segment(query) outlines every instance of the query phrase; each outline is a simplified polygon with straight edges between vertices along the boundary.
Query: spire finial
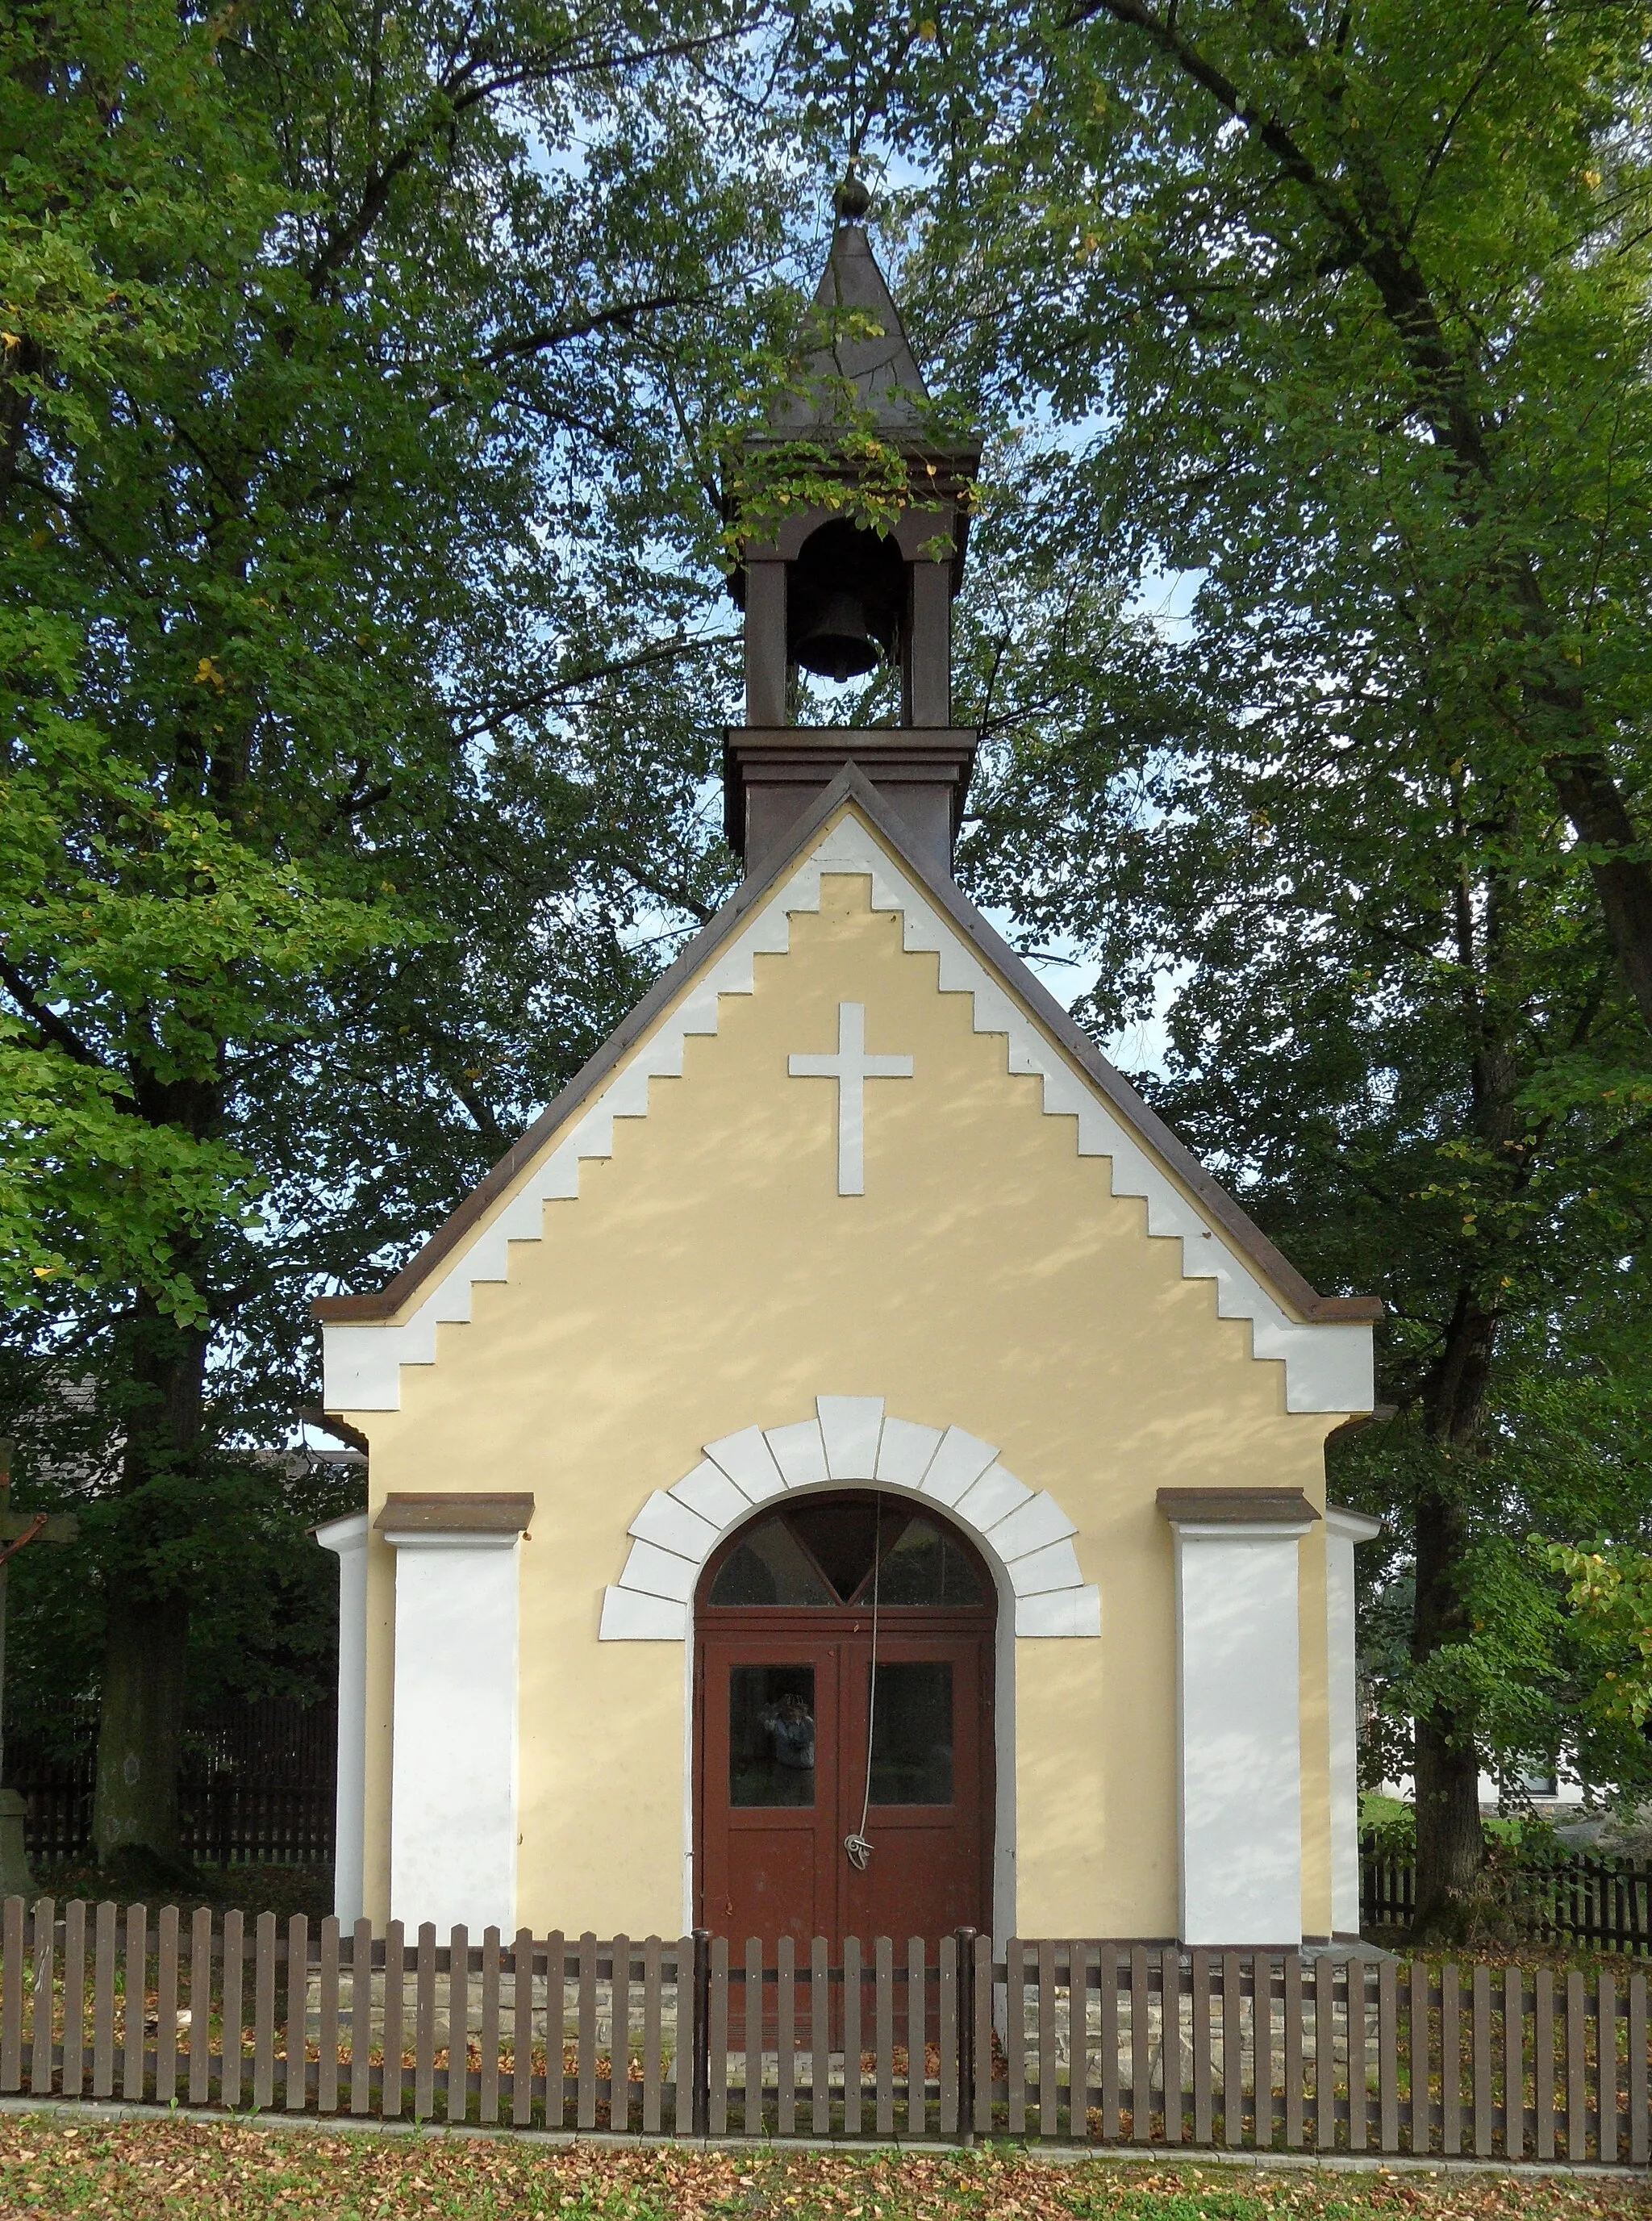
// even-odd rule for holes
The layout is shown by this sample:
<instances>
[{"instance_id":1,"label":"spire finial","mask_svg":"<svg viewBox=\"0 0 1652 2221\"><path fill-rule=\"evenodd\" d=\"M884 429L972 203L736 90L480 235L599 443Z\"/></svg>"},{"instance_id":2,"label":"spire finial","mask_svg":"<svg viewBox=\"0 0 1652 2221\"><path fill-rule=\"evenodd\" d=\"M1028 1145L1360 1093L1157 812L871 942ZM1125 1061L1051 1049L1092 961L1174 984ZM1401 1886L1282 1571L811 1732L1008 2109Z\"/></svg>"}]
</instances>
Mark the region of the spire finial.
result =
<instances>
[{"instance_id":1,"label":"spire finial","mask_svg":"<svg viewBox=\"0 0 1652 2221\"><path fill-rule=\"evenodd\" d=\"M834 190L834 204L840 222L848 224L861 222L870 209L870 194L866 185L851 170Z\"/></svg>"}]
</instances>

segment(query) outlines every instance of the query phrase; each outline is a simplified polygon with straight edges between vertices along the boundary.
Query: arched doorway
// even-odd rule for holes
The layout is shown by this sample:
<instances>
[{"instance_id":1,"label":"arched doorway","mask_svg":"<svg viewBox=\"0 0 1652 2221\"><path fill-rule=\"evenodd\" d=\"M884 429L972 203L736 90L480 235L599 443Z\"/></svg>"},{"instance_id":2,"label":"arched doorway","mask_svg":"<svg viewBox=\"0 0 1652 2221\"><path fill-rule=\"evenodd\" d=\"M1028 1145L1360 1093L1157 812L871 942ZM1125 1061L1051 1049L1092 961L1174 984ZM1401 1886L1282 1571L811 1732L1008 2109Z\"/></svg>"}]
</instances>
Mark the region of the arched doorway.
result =
<instances>
[{"instance_id":1,"label":"arched doorway","mask_svg":"<svg viewBox=\"0 0 1652 2221\"><path fill-rule=\"evenodd\" d=\"M953 1525L930 1506L864 1490L806 1494L765 1509L724 1541L706 1563L696 1598L695 1721L696 1912L698 1924L733 1937L826 1939L836 1949L845 1935L939 1937L962 1924L991 1930L994 1794L994 1581L979 1556ZM845 1847L851 1836L868 1846L862 1855Z\"/></svg>"}]
</instances>

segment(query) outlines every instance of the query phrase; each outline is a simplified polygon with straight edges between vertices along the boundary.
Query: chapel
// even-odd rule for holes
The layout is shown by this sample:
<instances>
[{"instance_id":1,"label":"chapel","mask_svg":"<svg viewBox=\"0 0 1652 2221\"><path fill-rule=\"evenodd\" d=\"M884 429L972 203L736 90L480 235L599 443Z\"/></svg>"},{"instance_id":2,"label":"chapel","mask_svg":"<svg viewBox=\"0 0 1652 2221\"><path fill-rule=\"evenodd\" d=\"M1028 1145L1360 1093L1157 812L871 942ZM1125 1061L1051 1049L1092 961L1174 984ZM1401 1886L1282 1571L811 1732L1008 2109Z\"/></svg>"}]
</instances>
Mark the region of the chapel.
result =
<instances>
[{"instance_id":1,"label":"chapel","mask_svg":"<svg viewBox=\"0 0 1652 2221\"><path fill-rule=\"evenodd\" d=\"M341 1919L760 1938L936 1937L954 1930L1276 1948L1358 1933L1353 1551L1376 1524L1326 1503L1324 1443L1372 1410L1374 1299L1318 1295L1142 1101L964 897L951 875L977 738L951 723L951 609L965 564L974 451L942 437L850 186L798 353L803 372L755 443L805 441L851 472L849 427L904 458L911 498L883 531L854 523L840 499L795 505L741 548L747 721L725 736L726 826L744 881L598 1054L385 1288L322 1300L327 1412L370 1448L368 1508L317 1530L341 1569L337 1908ZM800 670L837 680L886 667L900 723L867 729L795 723Z\"/></svg>"}]
</instances>

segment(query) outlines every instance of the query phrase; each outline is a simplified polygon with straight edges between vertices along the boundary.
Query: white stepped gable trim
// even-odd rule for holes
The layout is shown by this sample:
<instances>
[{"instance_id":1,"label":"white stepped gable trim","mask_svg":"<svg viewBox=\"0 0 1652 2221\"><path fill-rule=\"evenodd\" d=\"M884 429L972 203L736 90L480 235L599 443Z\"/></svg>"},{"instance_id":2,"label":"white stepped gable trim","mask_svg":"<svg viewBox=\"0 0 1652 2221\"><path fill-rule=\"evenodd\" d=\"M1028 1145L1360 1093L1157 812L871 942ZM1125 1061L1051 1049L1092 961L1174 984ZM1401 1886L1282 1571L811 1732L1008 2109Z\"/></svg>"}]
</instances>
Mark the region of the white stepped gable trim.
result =
<instances>
[{"instance_id":1,"label":"white stepped gable trim","mask_svg":"<svg viewBox=\"0 0 1652 2221\"><path fill-rule=\"evenodd\" d=\"M1012 1000L956 928L936 910L854 812L847 809L802 864L686 989L680 1001L536 1164L494 1218L475 1236L410 1319L397 1326L335 1325L324 1329L325 1406L333 1412L400 1409L400 1366L435 1362L438 1323L469 1323L472 1283L508 1279L510 1242L543 1239L546 1202L578 1197L581 1160L611 1155L615 1118L646 1117L651 1077L682 1077L687 1037L717 1033L719 997L754 992L754 957L789 950L791 913L819 910L823 875L851 873L871 877L873 909L900 913L906 951L937 954L941 991L973 996L974 1031L1004 1035L1009 1073L1042 1077L1045 1114L1075 1119L1079 1154L1110 1158L1112 1194L1145 1198L1148 1235L1181 1241L1183 1276L1216 1280L1217 1316L1251 1321L1253 1357L1285 1363L1286 1409L1292 1412L1363 1412L1373 1406L1373 1331L1369 1324L1293 1321L1159 1164Z\"/></svg>"},{"instance_id":2,"label":"white stepped gable trim","mask_svg":"<svg viewBox=\"0 0 1652 2221\"><path fill-rule=\"evenodd\" d=\"M998 1461L997 1450L956 1427L943 1430L885 1416L881 1398L821 1396L813 1419L760 1430L754 1427L705 1447L705 1460L668 1490L652 1494L630 1524L631 1548L619 1583L605 1591L599 1631L604 1641L683 1641L690 1632L692 1599L701 1571L717 1544L760 1506L795 1488L813 1491L845 1483L878 1483L945 1506L1002 1568L1015 1598L1015 1627L1017 1636L1077 1638L1100 1635L1099 1590L1084 1583L1071 1538L1077 1531L1051 1495L1026 1489Z\"/></svg>"}]
</instances>

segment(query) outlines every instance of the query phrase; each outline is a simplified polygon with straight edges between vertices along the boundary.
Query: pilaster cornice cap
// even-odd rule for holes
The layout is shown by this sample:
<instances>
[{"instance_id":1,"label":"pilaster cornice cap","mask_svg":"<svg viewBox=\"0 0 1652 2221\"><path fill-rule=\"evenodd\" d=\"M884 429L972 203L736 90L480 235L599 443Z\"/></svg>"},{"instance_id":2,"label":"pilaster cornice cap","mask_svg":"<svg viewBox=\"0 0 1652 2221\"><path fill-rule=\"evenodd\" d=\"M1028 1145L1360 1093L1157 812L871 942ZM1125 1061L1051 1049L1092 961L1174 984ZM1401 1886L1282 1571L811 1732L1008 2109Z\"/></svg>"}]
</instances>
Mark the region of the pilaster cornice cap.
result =
<instances>
[{"instance_id":1,"label":"pilaster cornice cap","mask_svg":"<svg viewBox=\"0 0 1652 2221\"><path fill-rule=\"evenodd\" d=\"M1161 1487L1155 1499L1161 1514L1173 1525L1305 1525L1317 1521L1321 1516L1300 1488L1256 1486L1228 1487Z\"/></svg>"},{"instance_id":2,"label":"pilaster cornice cap","mask_svg":"<svg viewBox=\"0 0 1652 2221\"><path fill-rule=\"evenodd\" d=\"M395 1492L388 1495L373 1526L379 1531L402 1534L514 1534L524 1531L531 1522L536 1501L531 1492L487 1493L453 1492Z\"/></svg>"}]
</instances>

